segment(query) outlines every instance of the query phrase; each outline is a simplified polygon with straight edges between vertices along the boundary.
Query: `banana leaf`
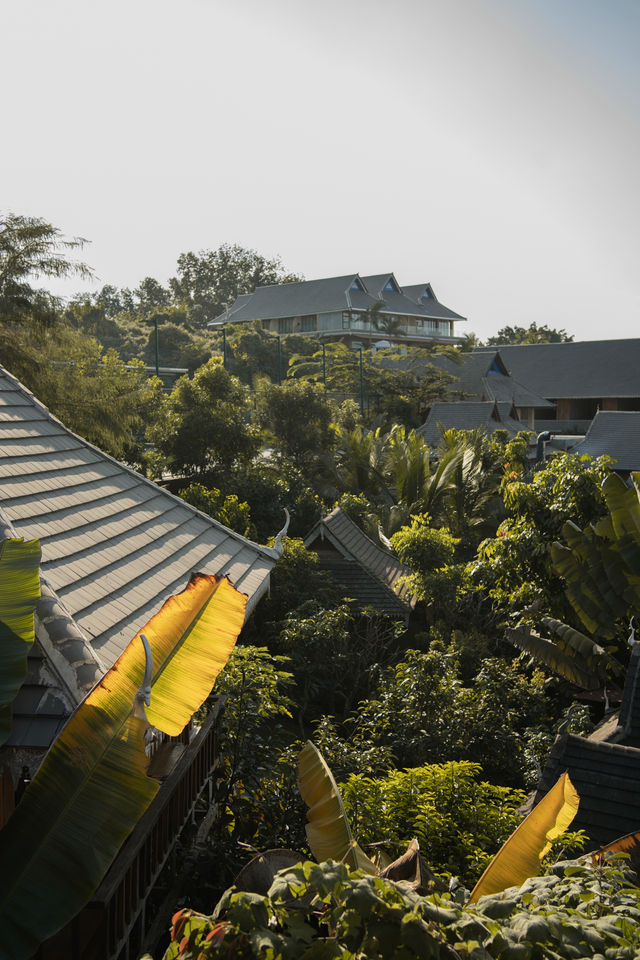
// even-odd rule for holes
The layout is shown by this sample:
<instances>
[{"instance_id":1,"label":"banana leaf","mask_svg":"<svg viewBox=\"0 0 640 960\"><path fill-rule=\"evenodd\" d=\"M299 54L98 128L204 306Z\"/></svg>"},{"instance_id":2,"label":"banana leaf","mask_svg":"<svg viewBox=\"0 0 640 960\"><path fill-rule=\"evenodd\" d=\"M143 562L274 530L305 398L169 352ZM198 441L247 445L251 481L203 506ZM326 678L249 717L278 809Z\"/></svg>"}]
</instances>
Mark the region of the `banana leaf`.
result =
<instances>
[{"instance_id":1,"label":"banana leaf","mask_svg":"<svg viewBox=\"0 0 640 960\"><path fill-rule=\"evenodd\" d=\"M378 875L378 869L354 840L339 789L328 765L313 743L308 740L298 757L298 784L300 792L308 808L306 831L309 844L314 855L319 862L331 859L345 862L354 869L359 869L374 875Z\"/></svg>"},{"instance_id":2,"label":"banana leaf","mask_svg":"<svg viewBox=\"0 0 640 960\"><path fill-rule=\"evenodd\" d=\"M39 565L41 553L39 541L35 540L26 542L20 539L8 539L0 544L0 745L6 741L11 731L11 705L26 676L28 652L34 641L34 610L40 594Z\"/></svg>"},{"instance_id":3,"label":"banana leaf","mask_svg":"<svg viewBox=\"0 0 640 960\"><path fill-rule=\"evenodd\" d=\"M145 650L137 637L75 712L48 753L0 836L0 921L3 932L3 956L10 960L28 960L40 944L78 913L95 891L124 841L161 786L147 775L144 736L149 722L139 714L137 693L145 677ZM165 650L158 681L167 685L170 674L169 651L174 649L182 665L184 683L195 669L203 669L204 660L194 648L195 641L212 648L207 661L207 691L212 687L218 663L230 645L226 630L217 635L210 634L207 604L213 603L218 617L224 623L229 605L229 619L238 625L237 598L229 585L219 592L217 578L198 575L185 592L192 607L168 602L149 624L157 651ZM184 696L177 690L171 703L164 692L157 718L166 726L183 728L187 711L200 694Z\"/></svg>"},{"instance_id":4,"label":"banana leaf","mask_svg":"<svg viewBox=\"0 0 640 960\"><path fill-rule=\"evenodd\" d=\"M624 836L589 853L584 855L583 859L590 858L593 864L600 864L605 863L610 855L622 853L628 855L630 866L638 873L640 870L640 831L635 831Z\"/></svg>"},{"instance_id":5,"label":"banana leaf","mask_svg":"<svg viewBox=\"0 0 640 960\"><path fill-rule=\"evenodd\" d=\"M577 813L579 805L579 796L565 772L553 787L516 829L501 848L482 875L471 894L469 903L474 903L484 896L501 892L511 886L520 886L526 879L539 873L540 862L550 848L552 841L566 831Z\"/></svg>"},{"instance_id":6,"label":"banana leaf","mask_svg":"<svg viewBox=\"0 0 640 960\"><path fill-rule=\"evenodd\" d=\"M602 679L597 672L590 669L573 655L563 650L556 644L531 631L528 627L522 627L506 629L506 638L519 649L529 654L550 668L554 672L584 689L591 690L602 686Z\"/></svg>"},{"instance_id":7,"label":"banana leaf","mask_svg":"<svg viewBox=\"0 0 640 960\"><path fill-rule=\"evenodd\" d=\"M158 614L151 619L143 631L151 647L154 669L151 693L151 703L147 710L147 716L151 724L171 736L179 735L192 716L210 693L216 678L228 660L244 622L247 597L235 589L228 579L195 574L184 592L167 600Z\"/></svg>"},{"instance_id":8,"label":"banana leaf","mask_svg":"<svg viewBox=\"0 0 640 960\"><path fill-rule=\"evenodd\" d=\"M610 514L582 530L570 521L565 524L562 531L567 544L553 544L551 551L553 565L557 574L565 579L568 599L589 631L599 638L610 639L616 636L618 629L616 621L626 618L640 608L640 505L637 486L629 489L617 475L610 475L603 484L603 491Z\"/></svg>"}]
</instances>

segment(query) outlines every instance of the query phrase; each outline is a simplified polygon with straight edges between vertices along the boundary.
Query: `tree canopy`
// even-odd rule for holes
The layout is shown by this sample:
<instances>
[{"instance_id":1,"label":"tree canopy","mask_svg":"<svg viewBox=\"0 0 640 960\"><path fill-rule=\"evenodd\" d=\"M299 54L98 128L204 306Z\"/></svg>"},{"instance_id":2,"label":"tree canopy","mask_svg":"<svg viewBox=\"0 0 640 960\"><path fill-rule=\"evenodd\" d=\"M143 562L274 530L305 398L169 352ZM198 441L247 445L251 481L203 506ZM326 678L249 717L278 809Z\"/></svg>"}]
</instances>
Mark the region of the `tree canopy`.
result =
<instances>
[{"instance_id":1,"label":"tree canopy","mask_svg":"<svg viewBox=\"0 0 640 960\"><path fill-rule=\"evenodd\" d=\"M517 326L506 326L500 329L496 335L487 339L487 346L491 346L544 343L570 342L575 338L571 335L567 334L566 330L553 328L545 324L538 325L534 320L528 327Z\"/></svg>"}]
</instances>

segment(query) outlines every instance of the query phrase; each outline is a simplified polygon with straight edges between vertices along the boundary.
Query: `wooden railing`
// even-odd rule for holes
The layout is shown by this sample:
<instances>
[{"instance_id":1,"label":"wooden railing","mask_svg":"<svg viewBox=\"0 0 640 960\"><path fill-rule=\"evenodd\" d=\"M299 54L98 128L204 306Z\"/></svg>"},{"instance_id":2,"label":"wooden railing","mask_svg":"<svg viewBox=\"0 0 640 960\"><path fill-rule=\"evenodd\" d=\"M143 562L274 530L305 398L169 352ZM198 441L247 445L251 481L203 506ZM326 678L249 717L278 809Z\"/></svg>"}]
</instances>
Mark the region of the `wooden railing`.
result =
<instances>
[{"instance_id":1,"label":"wooden railing","mask_svg":"<svg viewBox=\"0 0 640 960\"><path fill-rule=\"evenodd\" d=\"M212 778L218 759L218 724L224 701L222 697L214 705L192 741L187 745L156 796L133 830L89 904L56 936L41 946L35 960L136 960L142 950L147 929L156 917L146 917L149 898L181 832L189 820L194 818L197 803Z\"/></svg>"}]
</instances>

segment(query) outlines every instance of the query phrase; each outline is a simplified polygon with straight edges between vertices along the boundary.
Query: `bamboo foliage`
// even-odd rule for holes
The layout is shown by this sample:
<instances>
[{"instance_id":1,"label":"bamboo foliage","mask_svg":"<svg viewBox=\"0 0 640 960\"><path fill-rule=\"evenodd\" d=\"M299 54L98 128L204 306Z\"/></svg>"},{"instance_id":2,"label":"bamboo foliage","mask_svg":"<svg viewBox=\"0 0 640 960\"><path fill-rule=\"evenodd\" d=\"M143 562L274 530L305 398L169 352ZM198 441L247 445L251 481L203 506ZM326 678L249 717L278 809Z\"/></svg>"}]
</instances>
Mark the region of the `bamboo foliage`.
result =
<instances>
[{"instance_id":1,"label":"bamboo foliage","mask_svg":"<svg viewBox=\"0 0 640 960\"><path fill-rule=\"evenodd\" d=\"M306 831L311 850L319 862L329 859L343 861L353 868L377 875L379 870L354 840L338 786L328 765L314 744L308 740L298 757L298 787L308 809Z\"/></svg>"},{"instance_id":2,"label":"bamboo foliage","mask_svg":"<svg viewBox=\"0 0 640 960\"><path fill-rule=\"evenodd\" d=\"M28 652L34 640L34 610L40 594L39 565L41 553L38 540L7 539L0 544L0 744L4 743L11 731L11 705L26 675Z\"/></svg>"},{"instance_id":3,"label":"bamboo foliage","mask_svg":"<svg viewBox=\"0 0 640 960\"><path fill-rule=\"evenodd\" d=\"M566 831L577 813L579 805L579 796L565 772L553 787L516 829L501 848L482 875L471 894L469 903L475 903L483 896L499 893L511 886L519 886L529 877L538 875L541 861L550 848L552 841Z\"/></svg>"},{"instance_id":4,"label":"bamboo foliage","mask_svg":"<svg viewBox=\"0 0 640 960\"><path fill-rule=\"evenodd\" d=\"M100 883L123 842L161 786L146 775L145 734L149 724L140 708L139 690L145 676L145 651L138 635L76 711L50 749L28 789L0 835L0 862L6 867L0 873L0 921L3 931L3 956L10 960L27 960L41 943L77 914ZM171 598L143 630L158 658L150 697L159 699L152 722L163 731L181 730L209 690L239 631L246 600L227 581L196 574L183 594ZM194 680L193 673L206 670L206 679ZM174 650L177 667L171 662Z\"/></svg>"}]
</instances>

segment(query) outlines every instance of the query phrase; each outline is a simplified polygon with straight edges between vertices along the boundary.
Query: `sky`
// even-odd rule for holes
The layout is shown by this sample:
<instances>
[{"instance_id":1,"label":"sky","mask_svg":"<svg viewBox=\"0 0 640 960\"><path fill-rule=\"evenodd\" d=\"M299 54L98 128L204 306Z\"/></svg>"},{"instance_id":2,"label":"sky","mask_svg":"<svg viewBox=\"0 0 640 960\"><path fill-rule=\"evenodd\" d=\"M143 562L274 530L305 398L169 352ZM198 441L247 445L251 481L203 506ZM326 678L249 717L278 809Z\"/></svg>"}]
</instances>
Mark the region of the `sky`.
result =
<instances>
[{"instance_id":1,"label":"sky","mask_svg":"<svg viewBox=\"0 0 640 960\"><path fill-rule=\"evenodd\" d=\"M640 0L238 0L113 0L105 5L70 0L33 0L4 6L0 81L4 92L0 162L0 211L42 217L68 235L88 238L83 257L96 272L96 284L134 287L147 275L166 283L181 252L216 249L221 243L239 243L269 257L280 256L286 269L311 279L358 272L364 275L392 271L401 285L431 281L439 300L469 319L457 329L487 337L506 325L548 324L588 340L640 336L639 248L640 200ZM57 290L68 295L79 289L76 279Z\"/></svg>"}]
</instances>

